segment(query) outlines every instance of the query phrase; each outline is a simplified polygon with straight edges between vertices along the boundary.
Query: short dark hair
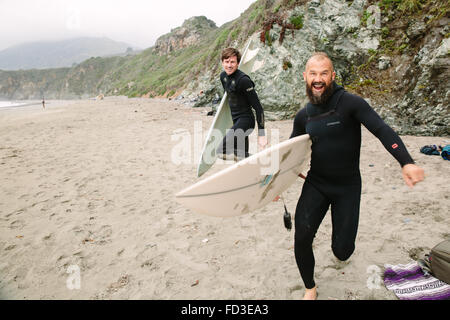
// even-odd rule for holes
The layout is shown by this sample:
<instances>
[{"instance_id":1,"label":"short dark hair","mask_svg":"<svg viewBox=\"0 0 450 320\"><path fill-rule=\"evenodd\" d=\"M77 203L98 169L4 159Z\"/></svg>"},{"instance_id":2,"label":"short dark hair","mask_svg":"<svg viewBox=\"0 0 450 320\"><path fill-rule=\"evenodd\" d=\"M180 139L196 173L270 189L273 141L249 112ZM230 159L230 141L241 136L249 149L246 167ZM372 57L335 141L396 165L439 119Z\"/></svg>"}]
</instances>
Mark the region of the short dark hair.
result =
<instances>
[{"instance_id":1,"label":"short dark hair","mask_svg":"<svg viewBox=\"0 0 450 320\"><path fill-rule=\"evenodd\" d=\"M239 63L241 59L241 55L239 51L237 49L233 48L230 47L223 50L221 56L221 61L222 61L229 58L233 56L236 56L237 58L237 62Z\"/></svg>"}]
</instances>

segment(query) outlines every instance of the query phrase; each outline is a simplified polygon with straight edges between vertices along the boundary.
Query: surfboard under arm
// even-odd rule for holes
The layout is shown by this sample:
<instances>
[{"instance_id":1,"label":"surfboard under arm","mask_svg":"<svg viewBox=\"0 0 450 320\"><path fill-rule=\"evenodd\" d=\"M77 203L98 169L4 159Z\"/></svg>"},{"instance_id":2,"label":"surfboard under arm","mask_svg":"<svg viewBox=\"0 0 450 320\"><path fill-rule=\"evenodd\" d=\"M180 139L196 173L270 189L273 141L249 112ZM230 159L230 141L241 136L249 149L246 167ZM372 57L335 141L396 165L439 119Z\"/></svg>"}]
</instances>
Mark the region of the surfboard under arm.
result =
<instances>
[{"instance_id":1,"label":"surfboard under arm","mask_svg":"<svg viewBox=\"0 0 450 320\"><path fill-rule=\"evenodd\" d=\"M213 216L224 217L242 215L263 207L285 191L291 185L299 179L299 175L309 167L311 151L311 141L308 134L290 139L269 147L222 170L188 187L176 194L176 201L197 213Z\"/></svg>"},{"instance_id":2,"label":"surfboard under arm","mask_svg":"<svg viewBox=\"0 0 450 320\"><path fill-rule=\"evenodd\" d=\"M233 123L231 116L231 112L229 107L227 94L225 93L222 99L212 124L208 132L204 147L201 156L200 161L197 168L197 176L199 177L209 170L214 163L217 157L216 150L219 146L228 129L232 127Z\"/></svg>"}]
</instances>

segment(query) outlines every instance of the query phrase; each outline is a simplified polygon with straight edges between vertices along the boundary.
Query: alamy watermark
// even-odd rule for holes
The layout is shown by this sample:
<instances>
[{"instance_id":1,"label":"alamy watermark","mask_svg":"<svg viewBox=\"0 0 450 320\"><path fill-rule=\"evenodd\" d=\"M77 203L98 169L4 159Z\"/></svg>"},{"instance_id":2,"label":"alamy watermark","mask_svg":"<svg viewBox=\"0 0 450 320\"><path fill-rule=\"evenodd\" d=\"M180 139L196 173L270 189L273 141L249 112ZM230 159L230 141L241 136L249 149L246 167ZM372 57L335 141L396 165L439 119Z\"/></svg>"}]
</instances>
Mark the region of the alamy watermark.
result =
<instances>
[{"instance_id":1,"label":"alamy watermark","mask_svg":"<svg viewBox=\"0 0 450 320\"><path fill-rule=\"evenodd\" d=\"M211 131L210 138L202 156L202 152L208 132L203 131L202 121L194 121L193 133L186 129L180 129L174 130L171 136L171 141L176 143L172 148L170 156L172 163L176 165L184 164L188 165L197 164L202 160L206 164L212 165L217 159L218 163L234 164L235 160L232 155L235 153L238 159L243 159L245 156L245 147L246 143L245 138L248 137L248 153L253 154L258 152L257 134L253 133L255 130L251 129L246 131L239 129L234 131L230 129L225 132L215 129ZM257 158L253 157L248 162L261 165L261 175L271 174L279 170L279 152L269 152ZM266 135L270 136L270 140L267 144L271 146L278 144L280 139L279 129L266 130ZM230 157L220 158L216 157L223 154L223 142L225 135L227 136L225 150L231 152Z\"/></svg>"},{"instance_id":2,"label":"alamy watermark","mask_svg":"<svg viewBox=\"0 0 450 320\"><path fill-rule=\"evenodd\" d=\"M370 15L367 20L366 24L368 29L380 29L381 27L381 11L378 5L372 5L367 8L366 12Z\"/></svg>"},{"instance_id":3,"label":"alamy watermark","mask_svg":"<svg viewBox=\"0 0 450 320\"><path fill-rule=\"evenodd\" d=\"M66 8L66 14L65 25L68 30L72 31L81 29L81 13L79 9L75 7L71 6Z\"/></svg>"},{"instance_id":4,"label":"alamy watermark","mask_svg":"<svg viewBox=\"0 0 450 320\"><path fill-rule=\"evenodd\" d=\"M372 290L373 289L380 289L383 282L382 280L381 273L381 269L376 265L371 265L367 268L366 272L370 275L369 276L366 282L368 288Z\"/></svg>"},{"instance_id":5,"label":"alamy watermark","mask_svg":"<svg viewBox=\"0 0 450 320\"><path fill-rule=\"evenodd\" d=\"M66 287L70 290L77 290L81 289L81 274L80 269L78 265L70 265L67 270L66 273L70 274L66 280Z\"/></svg>"}]
</instances>

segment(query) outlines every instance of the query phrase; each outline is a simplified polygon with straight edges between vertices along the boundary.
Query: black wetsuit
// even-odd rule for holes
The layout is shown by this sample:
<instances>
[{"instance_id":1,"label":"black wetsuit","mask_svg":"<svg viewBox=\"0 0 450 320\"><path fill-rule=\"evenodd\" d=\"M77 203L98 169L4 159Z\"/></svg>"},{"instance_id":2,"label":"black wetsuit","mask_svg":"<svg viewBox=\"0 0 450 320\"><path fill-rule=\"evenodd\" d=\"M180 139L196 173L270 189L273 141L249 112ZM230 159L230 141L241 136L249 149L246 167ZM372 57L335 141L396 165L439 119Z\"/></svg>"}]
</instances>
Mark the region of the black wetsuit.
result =
<instances>
[{"instance_id":1,"label":"black wetsuit","mask_svg":"<svg viewBox=\"0 0 450 320\"><path fill-rule=\"evenodd\" d=\"M414 163L401 139L379 116L364 99L347 92L340 86L334 84L334 92L325 105L314 105L310 103L297 113L294 122L292 137L308 133L312 140L311 166L307 176L296 208L295 221L295 257L306 288L310 289L315 286L314 277L314 267L315 263L312 247L312 243L316 233L329 207L331 206L332 230L332 249L334 254L338 259L343 261L349 258L355 249L355 240L358 226L361 190L361 179L359 167L361 139L361 123L381 141L384 146L402 166L409 163Z\"/></svg>"},{"instance_id":2,"label":"black wetsuit","mask_svg":"<svg viewBox=\"0 0 450 320\"><path fill-rule=\"evenodd\" d=\"M222 143L217 150L217 153L229 154L232 153L242 158L248 156L249 145L248 138L255 126L255 117L251 109L252 106L255 110L258 127L258 136L265 136L264 127L264 112L254 88L255 86L251 79L243 72L238 69L233 74L228 75L224 72L220 73L220 78L223 88L227 92L229 104L233 121L233 125L224 138Z\"/></svg>"}]
</instances>

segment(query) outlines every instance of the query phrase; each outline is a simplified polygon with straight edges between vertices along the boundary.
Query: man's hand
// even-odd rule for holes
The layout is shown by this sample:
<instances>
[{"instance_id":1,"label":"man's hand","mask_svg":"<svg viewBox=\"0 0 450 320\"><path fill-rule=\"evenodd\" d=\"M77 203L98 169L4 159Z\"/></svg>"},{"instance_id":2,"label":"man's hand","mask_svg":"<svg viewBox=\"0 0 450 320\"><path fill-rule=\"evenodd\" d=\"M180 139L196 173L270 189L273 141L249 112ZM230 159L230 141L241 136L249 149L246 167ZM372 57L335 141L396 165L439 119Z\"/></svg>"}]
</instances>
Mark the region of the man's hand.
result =
<instances>
[{"instance_id":1,"label":"man's hand","mask_svg":"<svg viewBox=\"0 0 450 320\"><path fill-rule=\"evenodd\" d=\"M414 164L407 164L402 167L402 175L405 182L409 187L412 187L417 183L423 180L424 180L424 170L418 166Z\"/></svg>"},{"instance_id":2,"label":"man's hand","mask_svg":"<svg viewBox=\"0 0 450 320\"><path fill-rule=\"evenodd\" d=\"M266 136L258 136L258 144L262 149L266 147L267 143L267 139Z\"/></svg>"}]
</instances>

